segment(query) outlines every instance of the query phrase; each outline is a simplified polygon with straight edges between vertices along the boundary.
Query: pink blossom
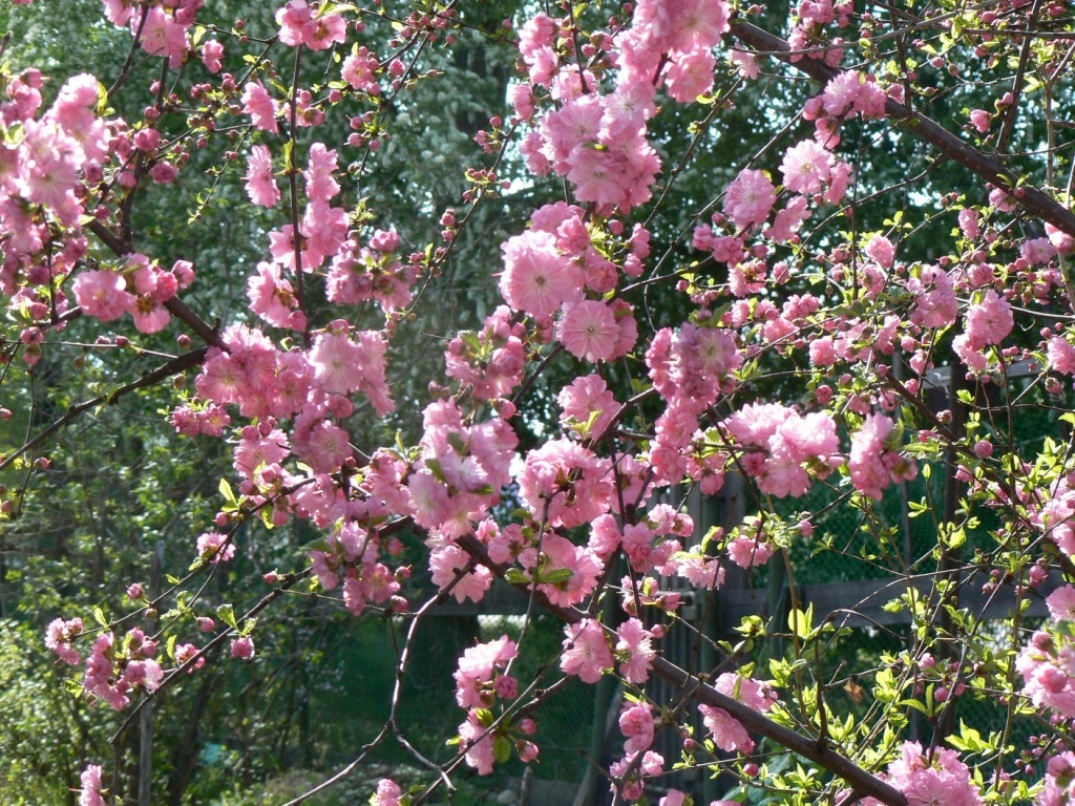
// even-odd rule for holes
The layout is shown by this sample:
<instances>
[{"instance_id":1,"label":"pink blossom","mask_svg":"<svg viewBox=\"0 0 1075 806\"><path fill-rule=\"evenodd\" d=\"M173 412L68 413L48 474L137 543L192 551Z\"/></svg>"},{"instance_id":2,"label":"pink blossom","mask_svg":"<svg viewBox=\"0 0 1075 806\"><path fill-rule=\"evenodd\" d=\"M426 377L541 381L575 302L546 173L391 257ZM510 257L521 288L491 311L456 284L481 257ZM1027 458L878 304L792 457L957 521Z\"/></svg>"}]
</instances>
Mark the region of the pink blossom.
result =
<instances>
[{"instance_id":1,"label":"pink blossom","mask_svg":"<svg viewBox=\"0 0 1075 806\"><path fill-rule=\"evenodd\" d=\"M493 736L480 722L477 713L477 709L472 709L468 714L467 720L458 727L459 733L462 745L465 749L465 758L467 765L476 769L479 775L488 775L492 773L495 762L493 743Z\"/></svg>"},{"instance_id":2,"label":"pink blossom","mask_svg":"<svg viewBox=\"0 0 1075 806\"><path fill-rule=\"evenodd\" d=\"M906 796L909 806L930 806L937 803L951 804L955 806L978 806L984 802L979 792L971 780L970 770L959 758L955 751L939 746L932 749L928 759L923 753L921 745L917 742L904 742L900 758L888 766L888 782Z\"/></svg>"},{"instance_id":3,"label":"pink blossom","mask_svg":"<svg viewBox=\"0 0 1075 806\"><path fill-rule=\"evenodd\" d=\"M241 636L230 641L230 654L232 658L249 661L255 656L255 648L253 640L248 636Z\"/></svg>"},{"instance_id":4,"label":"pink blossom","mask_svg":"<svg viewBox=\"0 0 1075 806\"><path fill-rule=\"evenodd\" d=\"M279 327L301 330L305 322L305 316L297 308L298 303L290 282L282 277L279 264L262 262L257 265L257 273L249 276L247 280L247 295L252 310L266 321Z\"/></svg>"},{"instance_id":5,"label":"pink blossom","mask_svg":"<svg viewBox=\"0 0 1075 806\"><path fill-rule=\"evenodd\" d=\"M277 121L275 105L270 95L259 82L248 82L245 87L242 95L243 111L251 116L253 124L259 129L273 133L279 132Z\"/></svg>"},{"instance_id":6,"label":"pink blossom","mask_svg":"<svg viewBox=\"0 0 1075 806\"><path fill-rule=\"evenodd\" d=\"M81 790L79 796L79 806L107 806L107 802L101 793L102 785L102 768L98 765L89 765L80 775Z\"/></svg>"},{"instance_id":7,"label":"pink blossom","mask_svg":"<svg viewBox=\"0 0 1075 806\"><path fill-rule=\"evenodd\" d=\"M720 675L714 684L715 688L721 693L738 700L753 709L762 713L767 713L778 700L776 693L768 683L751 679L733 672L727 672Z\"/></svg>"},{"instance_id":8,"label":"pink blossom","mask_svg":"<svg viewBox=\"0 0 1075 806\"><path fill-rule=\"evenodd\" d=\"M80 74L67 79L60 91L48 115L60 125L66 132L80 143L88 160L99 159L103 154L103 148L100 153L93 141L99 138L103 139L104 131L103 123L97 119L95 110L99 100L100 84L94 76L87 74Z\"/></svg>"},{"instance_id":9,"label":"pink blossom","mask_svg":"<svg viewBox=\"0 0 1075 806\"><path fill-rule=\"evenodd\" d=\"M958 304L951 278L943 269L933 266L923 268L919 277L909 279L907 289L916 294L914 302L915 307L911 314L911 321L927 328L945 327L954 323L958 313Z\"/></svg>"},{"instance_id":10,"label":"pink blossom","mask_svg":"<svg viewBox=\"0 0 1075 806\"><path fill-rule=\"evenodd\" d=\"M981 300L971 305L966 314L966 334L970 344L979 350L982 346L1000 344L1015 326L1010 303L994 291L989 289Z\"/></svg>"},{"instance_id":11,"label":"pink blossom","mask_svg":"<svg viewBox=\"0 0 1075 806\"><path fill-rule=\"evenodd\" d=\"M324 50L329 48L335 43L343 44L346 40L346 24L340 13L316 13L305 0L292 0L277 11L275 19L280 28L280 40L290 46L304 45L313 50Z\"/></svg>"},{"instance_id":12,"label":"pink blossom","mask_svg":"<svg viewBox=\"0 0 1075 806\"><path fill-rule=\"evenodd\" d=\"M78 665L81 661L80 655L71 645L71 641L83 633L83 621L79 618L74 618L68 621L58 618L51 621L46 630L45 646L52 651L62 660L69 665Z\"/></svg>"},{"instance_id":13,"label":"pink blossom","mask_svg":"<svg viewBox=\"0 0 1075 806\"><path fill-rule=\"evenodd\" d=\"M653 659L657 655L651 644L653 634L644 628L642 622L635 618L630 618L620 626L617 632L619 639L615 647L617 655L620 659L620 672L629 683L638 684L644 683L648 678ZM648 742L645 747L638 747L638 751L648 749Z\"/></svg>"},{"instance_id":14,"label":"pink blossom","mask_svg":"<svg viewBox=\"0 0 1075 806\"><path fill-rule=\"evenodd\" d=\"M368 47L362 46L357 52L350 55L344 60L341 71L341 77L352 87L366 92L372 95L380 94L380 87L375 76L379 67L377 57L369 52Z\"/></svg>"},{"instance_id":15,"label":"pink blossom","mask_svg":"<svg viewBox=\"0 0 1075 806\"><path fill-rule=\"evenodd\" d=\"M505 270L500 279L500 290L506 302L514 309L536 316L550 316L566 302L580 299L584 280L581 271L575 263L559 253L555 236L550 233L531 230L509 239L503 246Z\"/></svg>"},{"instance_id":16,"label":"pink blossom","mask_svg":"<svg viewBox=\"0 0 1075 806\"><path fill-rule=\"evenodd\" d=\"M112 321L121 317L127 309L132 297L126 290L126 283L121 275L115 272L100 270L92 270L80 273L73 283L72 289L76 299L85 313L102 321Z\"/></svg>"},{"instance_id":17,"label":"pink blossom","mask_svg":"<svg viewBox=\"0 0 1075 806\"><path fill-rule=\"evenodd\" d=\"M557 400L563 410L560 420L565 426L575 428L583 438L602 435L612 422L619 410L619 405L604 380L598 375L585 375L576 379L560 390Z\"/></svg>"},{"instance_id":18,"label":"pink blossom","mask_svg":"<svg viewBox=\"0 0 1075 806\"><path fill-rule=\"evenodd\" d=\"M700 554L693 553L680 555L674 561L677 575L687 580L692 584L702 589L709 590L718 589L724 585L725 568L718 558L704 556Z\"/></svg>"},{"instance_id":19,"label":"pink blossom","mask_svg":"<svg viewBox=\"0 0 1075 806\"><path fill-rule=\"evenodd\" d=\"M79 161L83 154L82 148L75 140L49 121L27 121L24 125L24 134L22 146L23 158L18 177L19 190L28 201L50 207L66 222L72 223L81 209L74 195L79 181Z\"/></svg>"},{"instance_id":20,"label":"pink blossom","mask_svg":"<svg viewBox=\"0 0 1075 806\"><path fill-rule=\"evenodd\" d=\"M838 358L833 341L831 337L826 336L811 341L809 347L809 355L811 364L821 367L830 366L836 363Z\"/></svg>"},{"instance_id":21,"label":"pink blossom","mask_svg":"<svg viewBox=\"0 0 1075 806\"><path fill-rule=\"evenodd\" d=\"M1045 599L1051 616L1055 622L1066 621L1075 623L1075 586L1066 585L1057 589Z\"/></svg>"},{"instance_id":22,"label":"pink blossom","mask_svg":"<svg viewBox=\"0 0 1075 806\"><path fill-rule=\"evenodd\" d=\"M493 577L488 569L480 565L470 567L470 556L462 549L454 545L447 545L433 551L429 561L433 582L443 591L451 585L451 594L460 603L467 600L480 601L492 583Z\"/></svg>"},{"instance_id":23,"label":"pink blossom","mask_svg":"<svg viewBox=\"0 0 1075 806\"><path fill-rule=\"evenodd\" d=\"M735 440L744 445L766 446L770 438L793 411L782 405L775 403L750 403L745 405L723 422L724 426Z\"/></svg>"},{"instance_id":24,"label":"pink blossom","mask_svg":"<svg viewBox=\"0 0 1075 806\"><path fill-rule=\"evenodd\" d=\"M248 478L254 478L255 471L266 465L275 465L283 461L291 452L287 436L280 428L260 430L251 425L243 429L241 438L233 453L233 468ZM217 538L213 538L208 542L213 543Z\"/></svg>"},{"instance_id":25,"label":"pink blossom","mask_svg":"<svg viewBox=\"0 0 1075 806\"><path fill-rule=\"evenodd\" d=\"M247 195L254 204L269 207L274 206L280 199L280 191L275 181L271 154L266 145L256 145L252 148L248 161L248 168L245 178Z\"/></svg>"},{"instance_id":26,"label":"pink blossom","mask_svg":"<svg viewBox=\"0 0 1075 806\"><path fill-rule=\"evenodd\" d=\"M390 779L385 778L378 781L377 788L370 802L372 806L400 806L400 801L403 795L400 786Z\"/></svg>"},{"instance_id":27,"label":"pink blossom","mask_svg":"<svg viewBox=\"0 0 1075 806\"><path fill-rule=\"evenodd\" d=\"M979 212L971 208L963 208L958 215L958 222L964 237L973 240L977 238L980 234L979 223Z\"/></svg>"},{"instance_id":28,"label":"pink blossom","mask_svg":"<svg viewBox=\"0 0 1075 806\"><path fill-rule=\"evenodd\" d=\"M653 742L655 731L655 722L651 708L648 704L641 704L631 705L628 701L620 714L618 722L621 732L628 739L624 744L624 752L631 755L647 751Z\"/></svg>"},{"instance_id":29,"label":"pink blossom","mask_svg":"<svg viewBox=\"0 0 1075 806\"><path fill-rule=\"evenodd\" d=\"M169 312L155 296L147 294L136 296L129 296L127 310L131 315L136 327L141 333L150 334L159 332L170 323L171 316Z\"/></svg>"},{"instance_id":30,"label":"pink blossom","mask_svg":"<svg viewBox=\"0 0 1075 806\"><path fill-rule=\"evenodd\" d=\"M839 74L828 82L821 96L824 112L831 117L839 117L849 112L856 103L860 91L862 76L858 71L846 71Z\"/></svg>"},{"instance_id":31,"label":"pink blossom","mask_svg":"<svg viewBox=\"0 0 1075 806\"><path fill-rule=\"evenodd\" d=\"M802 141L787 151L780 169L783 175L785 187L790 191L803 194L811 194L818 193L829 178L834 159L831 153L811 138Z\"/></svg>"},{"instance_id":32,"label":"pink blossom","mask_svg":"<svg viewBox=\"0 0 1075 806\"><path fill-rule=\"evenodd\" d=\"M112 23L118 26L125 26L129 22L137 6L137 0L103 0L105 15Z\"/></svg>"},{"instance_id":33,"label":"pink blossom","mask_svg":"<svg viewBox=\"0 0 1075 806\"><path fill-rule=\"evenodd\" d=\"M727 4L722 0L711 2L707 0L676 0L670 3L659 0L642 0L637 5L632 26L638 30L646 47L659 51L666 51L676 49L710 48L719 42L721 35L728 30L729 13Z\"/></svg>"},{"instance_id":34,"label":"pink blossom","mask_svg":"<svg viewBox=\"0 0 1075 806\"><path fill-rule=\"evenodd\" d=\"M775 188L768 176L761 170L744 169L728 187L726 191L723 208L726 215L739 227L746 227L764 222L776 200Z\"/></svg>"},{"instance_id":35,"label":"pink blossom","mask_svg":"<svg viewBox=\"0 0 1075 806\"><path fill-rule=\"evenodd\" d=\"M167 14L163 8L156 6L148 8L141 31L143 49L151 55L164 56L168 58L170 67L174 69L180 66L188 50L186 35L187 27L179 23L173 15Z\"/></svg>"},{"instance_id":36,"label":"pink blossom","mask_svg":"<svg viewBox=\"0 0 1075 806\"><path fill-rule=\"evenodd\" d=\"M338 471L348 459L354 455L354 450L350 444L350 436L347 431L326 420L323 420L304 433L301 443L296 432L296 453L309 463L316 472L329 473Z\"/></svg>"},{"instance_id":37,"label":"pink blossom","mask_svg":"<svg viewBox=\"0 0 1075 806\"><path fill-rule=\"evenodd\" d=\"M577 546L558 534L550 534L543 537L542 546L545 561L541 570L536 574L538 581L545 575L571 573L565 578L550 582L542 582L536 586L543 591L552 604L566 607L581 603L594 589L603 566L589 549ZM527 549L518 560L526 567L532 569L538 564L536 553Z\"/></svg>"},{"instance_id":38,"label":"pink blossom","mask_svg":"<svg viewBox=\"0 0 1075 806\"><path fill-rule=\"evenodd\" d=\"M1075 251L1075 237L1049 223L1045 223L1045 228L1046 234L1050 241L1061 255L1068 255Z\"/></svg>"},{"instance_id":39,"label":"pink blossom","mask_svg":"<svg viewBox=\"0 0 1075 806\"><path fill-rule=\"evenodd\" d=\"M778 243L785 243L792 239L799 231L803 222L813 216L808 207L809 201L803 196L796 196L789 199L784 209L778 211L771 226L767 231L767 235Z\"/></svg>"},{"instance_id":40,"label":"pink blossom","mask_svg":"<svg viewBox=\"0 0 1075 806\"><path fill-rule=\"evenodd\" d=\"M314 378L318 385L327 392L337 394L347 394L359 388L364 382L365 375L364 368L360 363L361 351L360 345L351 340L345 332L327 332L317 336L309 356L309 361L314 370Z\"/></svg>"},{"instance_id":41,"label":"pink blossom","mask_svg":"<svg viewBox=\"0 0 1075 806\"><path fill-rule=\"evenodd\" d=\"M722 708L702 704L698 707L703 716L703 723L712 735L714 743L725 752L736 752L751 753L755 744L741 723Z\"/></svg>"},{"instance_id":42,"label":"pink blossom","mask_svg":"<svg viewBox=\"0 0 1075 806\"><path fill-rule=\"evenodd\" d=\"M466 649L453 676L456 682L456 698L459 705L464 708L483 707L490 707L494 701L495 682L518 655L517 644L506 636Z\"/></svg>"},{"instance_id":43,"label":"pink blossom","mask_svg":"<svg viewBox=\"0 0 1075 806\"><path fill-rule=\"evenodd\" d=\"M1054 259L1057 255L1057 248L1048 237L1042 237L1025 240L1020 248L1020 255L1032 265L1043 265Z\"/></svg>"},{"instance_id":44,"label":"pink blossom","mask_svg":"<svg viewBox=\"0 0 1075 806\"><path fill-rule=\"evenodd\" d=\"M1049 368L1054 371L1069 375L1075 374L1075 347L1063 336L1058 335L1050 338L1047 344L1047 356Z\"/></svg>"},{"instance_id":45,"label":"pink blossom","mask_svg":"<svg viewBox=\"0 0 1075 806\"><path fill-rule=\"evenodd\" d=\"M861 429L851 437L851 454L848 464L851 474L851 481L860 492L877 500L881 499L884 488L893 482L913 479L918 473L918 466L911 460L894 450L889 450L884 446L894 426L892 420L882 414L869 414Z\"/></svg>"},{"instance_id":46,"label":"pink blossom","mask_svg":"<svg viewBox=\"0 0 1075 806\"><path fill-rule=\"evenodd\" d=\"M613 667L614 660L601 625L593 619L583 619L578 623L565 626L564 651L561 656L560 667L565 674L576 675L586 683L596 683L601 677L605 670Z\"/></svg>"},{"instance_id":47,"label":"pink blossom","mask_svg":"<svg viewBox=\"0 0 1075 806\"><path fill-rule=\"evenodd\" d=\"M219 72L222 68L222 60L224 53L224 45L218 40L213 39L206 42L201 49L201 58L206 67L209 72L214 74Z\"/></svg>"},{"instance_id":48,"label":"pink blossom","mask_svg":"<svg viewBox=\"0 0 1075 806\"><path fill-rule=\"evenodd\" d=\"M770 542L741 537L732 541L727 548L729 558L741 568L759 567L767 563L774 552L774 547Z\"/></svg>"},{"instance_id":49,"label":"pink blossom","mask_svg":"<svg viewBox=\"0 0 1075 806\"><path fill-rule=\"evenodd\" d=\"M1010 212L1015 209L1015 198L1013 194L1003 188L993 188L989 194L989 204L998 211L1003 212Z\"/></svg>"},{"instance_id":50,"label":"pink blossom","mask_svg":"<svg viewBox=\"0 0 1075 806\"><path fill-rule=\"evenodd\" d=\"M878 263L881 267L886 269L891 268L894 258L895 250L893 245L889 239L881 235L874 235L866 245L864 250L866 255Z\"/></svg>"},{"instance_id":51,"label":"pink blossom","mask_svg":"<svg viewBox=\"0 0 1075 806\"><path fill-rule=\"evenodd\" d=\"M550 524L571 527L587 523L607 511L614 493L611 470L607 459L599 458L593 451L566 439L549 441L527 454L523 471L518 477L520 497L538 518L547 519ZM574 479L570 486L564 485L564 479Z\"/></svg>"},{"instance_id":52,"label":"pink blossom","mask_svg":"<svg viewBox=\"0 0 1075 806\"><path fill-rule=\"evenodd\" d=\"M327 201L339 193L340 187L333 175L337 168L337 151L326 149L323 143L314 143L310 149L308 157L308 166L304 174L307 196L312 201Z\"/></svg>"},{"instance_id":53,"label":"pink blossom","mask_svg":"<svg viewBox=\"0 0 1075 806\"><path fill-rule=\"evenodd\" d=\"M709 92L713 84L714 68L716 63L715 58L708 49L697 48L686 52L676 52L663 79L670 97L682 103L691 103L700 96Z\"/></svg>"},{"instance_id":54,"label":"pink blossom","mask_svg":"<svg viewBox=\"0 0 1075 806\"><path fill-rule=\"evenodd\" d=\"M987 111L980 109L975 109L970 112L969 118L971 123L979 133L987 133L991 127L992 117Z\"/></svg>"},{"instance_id":55,"label":"pink blossom","mask_svg":"<svg viewBox=\"0 0 1075 806\"><path fill-rule=\"evenodd\" d=\"M557 327L557 337L571 354L591 362L596 362L610 359L615 354L619 333L615 317L611 309L602 302L594 300L585 300L575 303L570 303L564 306L564 314Z\"/></svg>"},{"instance_id":56,"label":"pink blossom","mask_svg":"<svg viewBox=\"0 0 1075 806\"><path fill-rule=\"evenodd\" d=\"M216 564L230 561L234 558L235 549L234 542L224 535L216 532L205 532L197 538L197 551L200 559Z\"/></svg>"}]
</instances>

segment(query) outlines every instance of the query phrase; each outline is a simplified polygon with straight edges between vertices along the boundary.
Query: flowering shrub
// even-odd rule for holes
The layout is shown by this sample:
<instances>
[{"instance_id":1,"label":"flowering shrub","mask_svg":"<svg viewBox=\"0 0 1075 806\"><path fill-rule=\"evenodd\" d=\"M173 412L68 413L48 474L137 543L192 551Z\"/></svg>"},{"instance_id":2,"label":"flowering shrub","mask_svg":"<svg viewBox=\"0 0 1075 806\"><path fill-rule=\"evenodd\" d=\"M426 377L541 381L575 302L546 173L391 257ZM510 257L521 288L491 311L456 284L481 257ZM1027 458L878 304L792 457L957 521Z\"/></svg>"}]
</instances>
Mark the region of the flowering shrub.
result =
<instances>
[{"instance_id":1,"label":"flowering shrub","mask_svg":"<svg viewBox=\"0 0 1075 806\"><path fill-rule=\"evenodd\" d=\"M373 613L410 625L397 665L403 679L415 630L441 600L480 601L502 579L563 624L562 650L548 665L590 684L614 675L630 695L618 717L623 752L605 770L620 800L638 801L676 767L715 766L786 800L1067 803L1072 789L1072 593L1055 580L1072 574L1075 459L1059 439L1075 357L1069 254L1075 249L1065 122L1052 104L1072 92L1071 13L1061 2L911 3L897 13L824 0L798 3L786 20L730 0L641 0L633 4L565 3L503 21L518 51L506 109L492 109L462 195L445 204L414 189L412 214L438 223L434 242L409 242L406 216L394 220L376 166L390 150L397 102L440 76L426 61L474 32L465 3L285 2L261 31L201 0L103 0L104 19L130 32L131 54L116 77L47 76L30 64L0 73L0 281L9 320L0 350L6 386L32 378L75 326L101 333L101 346L149 351L161 364L4 448L0 470L46 469L49 436L81 414L141 388L192 375L167 419L183 438L226 441L232 466L219 467L220 510L189 539L190 572L162 593L130 589L130 614L56 614L43 639L62 664L80 668L84 696L125 713L122 734L145 705L213 663L259 663L258 623L286 591L316 590L359 617ZM192 181L192 153L226 145L214 177L235 170L257 215L255 265L238 265L246 308L211 324L207 267L147 246L141 209L166 187ZM455 674L457 704L463 709L453 758L437 765L410 747L394 714L345 773L392 736L440 773L433 791L468 766L485 775L510 759L540 759L543 687L512 673L526 634L467 648ZM847 633L845 613L817 614L797 597L796 548L835 546L814 523L833 506L852 510L881 551L842 549L870 564L911 626L906 647L857 679L829 656L830 642ZM519 189L527 221L504 238L484 280L501 297L494 312L422 343L444 357L426 391L402 382L407 322L439 321L433 295L482 210ZM714 669L667 658L665 621L688 593L711 606L734 566L748 571L772 561L789 573L790 611L749 615ZM295 567L263 574L271 590L238 616L231 602L215 607L205 582L239 562L252 532L299 524L318 535ZM944 476L943 501L907 501L907 515L933 516L935 541L923 557L906 556L878 505L925 474ZM751 516L708 533L672 503L685 486L715 496L734 474L746 480ZM721 124L740 105L760 104L772 129L747 153L724 141ZM120 750L81 772L81 803L120 802ZM1001 703L1003 728L986 734L954 718L961 697ZM958 605L961 589L1014 602L995 631ZM1030 448L1016 427L1025 407L1052 408L1055 433ZM930 164L917 176L893 176L886 153L913 138ZM422 412L417 438L380 439L410 411ZM29 484L5 486L0 513L16 518ZM827 503L788 519L785 503L822 490ZM146 92L130 79L133 63L148 59L160 72ZM386 778L373 802L403 804L412 796ZM1033 751L1016 747L1013 728L1039 718ZM1029 632L1025 612L1046 595L1051 619ZM681 758L664 758L654 744L662 730L677 734ZM438 590L415 602L406 583L418 571ZM839 709L834 689L866 695L869 707ZM145 347L159 333L175 334L177 355ZM646 693L652 677L674 684L673 702ZM151 636L130 622L166 611ZM912 713L926 720L930 741L912 736ZM772 99L767 84L811 87ZM129 97L141 112L123 117L113 109ZM684 804L687 793L672 789L661 802Z\"/></svg>"}]
</instances>

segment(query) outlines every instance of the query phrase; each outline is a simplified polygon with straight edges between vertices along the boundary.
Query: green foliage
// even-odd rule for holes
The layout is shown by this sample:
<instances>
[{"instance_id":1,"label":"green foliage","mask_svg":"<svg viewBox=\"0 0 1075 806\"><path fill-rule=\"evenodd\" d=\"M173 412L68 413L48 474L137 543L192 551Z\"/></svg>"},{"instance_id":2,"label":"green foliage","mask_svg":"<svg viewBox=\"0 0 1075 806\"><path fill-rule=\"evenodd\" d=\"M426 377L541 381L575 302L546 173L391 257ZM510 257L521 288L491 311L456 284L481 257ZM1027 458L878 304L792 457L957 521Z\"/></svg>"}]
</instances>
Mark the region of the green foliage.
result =
<instances>
[{"instance_id":1,"label":"green foliage","mask_svg":"<svg viewBox=\"0 0 1075 806\"><path fill-rule=\"evenodd\" d=\"M78 785L78 777L94 747L106 744L111 720L101 720L87 713L84 700L72 698L63 683L63 672L56 659L44 650L41 633L29 625L11 620L0 620L0 801L11 806L49 806L69 803L69 790Z\"/></svg>"}]
</instances>

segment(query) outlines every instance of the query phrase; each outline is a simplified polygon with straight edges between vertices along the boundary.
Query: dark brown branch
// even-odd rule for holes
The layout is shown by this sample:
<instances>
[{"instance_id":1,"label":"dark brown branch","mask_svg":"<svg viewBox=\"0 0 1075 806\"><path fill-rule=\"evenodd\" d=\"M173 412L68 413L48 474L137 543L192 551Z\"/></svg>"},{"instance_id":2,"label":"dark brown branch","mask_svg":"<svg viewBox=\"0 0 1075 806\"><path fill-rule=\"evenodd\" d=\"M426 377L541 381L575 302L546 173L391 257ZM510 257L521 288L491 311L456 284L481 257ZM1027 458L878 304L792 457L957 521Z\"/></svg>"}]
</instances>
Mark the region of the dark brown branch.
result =
<instances>
[{"instance_id":1,"label":"dark brown branch","mask_svg":"<svg viewBox=\"0 0 1075 806\"><path fill-rule=\"evenodd\" d=\"M167 378L199 365L204 361L208 348L201 348L180 356L152 370L146 372L138 379L109 392L70 407L66 413L16 450L0 460L0 470L4 469L18 457L37 446L44 440L83 413L98 406L113 403L119 398L138 389L152 386Z\"/></svg>"},{"instance_id":2,"label":"dark brown branch","mask_svg":"<svg viewBox=\"0 0 1075 806\"><path fill-rule=\"evenodd\" d=\"M1015 124L1019 113L1019 103L1025 81L1025 74L1030 55L1032 40L1029 36L1023 40L1018 66L1011 91L1013 100L1005 117L997 143L997 152L1006 153L1015 128ZM1029 24L1031 28L1036 26L1041 0L1036 0L1030 14Z\"/></svg>"},{"instance_id":3,"label":"dark brown branch","mask_svg":"<svg viewBox=\"0 0 1075 806\"><path fill-rule=\"evenodd\" d=\"M1019 184L1019 178L991 156L977 150L929 118L890 98L886 101L885 112L888 117L900 122L902 126L936 149L941 154L959 163L987 181L1006 189L1013 189L1016 199L1026 211L1075 237L1075 214L1037 188ZM830 67L821 61L807 58L793 63L788 44L782 39L750 23L736 22L731 25L731 33L752 49L768 52L820 82L826 83L842 72Z\"/></svg>"},{"instance_id":4,"label":"dark brown branch","mask_svg":"<svg viewBox=\"0 0 1075 806\"><path fill-rule=\"evenodd\" d=\"M653 661L652 672L683 691L690 692L690 697L698 702L723 709L749 730L772 740L778 744L816 763L848 783L855 792L874 798L891 806L906 806L907 801L902 793L841 755L838 750L812 737L806 736L777 723L747 705L718 691L701 679L659 656ZM507 568L491 561L485 547L473 535L459 538L458 544L502 580ZM540 590L527 591L524 584L516 586L534 598L548 612L568 624L578 623L585 617L575 610L552 604Z\"/></svg>"},{"instance_id":5,"label":"dark brown branch","mask_svg":"<svg viewBox=\"0 0 1075 806\"><path fill-rule=\"evenodd\" d=\"M208 345L224 349L216 326L211 326L188 306L176 295L164 303L164 307L174 316L185 324Z\"/></svg>"},{"instance_id":6,"label":"dark brown branch","mask_svg":"<svg viewBox=\"0 0 1075 806\"><path fill-rule=\"evenodd\" d=\"M185 324L208 345L222 347L222 343L216 328L210 325L177 297L173 297L164 303L164 307L174 316ZM122 239L117 236L100 221L93 220L85 227L91 232L117 257L126 257L130 252Z\"/></svg>"},{"instance_id":7,"label":"dark brown branch","mask_svg":"<svg viewBox=\"0 0 1075 806\"><path fill-rule=\"evenodd\" d=\"M123 722L111 737L111 744L116 747L125 732L144 708L161 694L180 676L192 669L199 659L212 652L238 630L225 628L215 636L202 648L166 675L158 687L151 692L147 692L145 696L126 717ZM301 572L287 575L281 584L268 593L244 614L236 619L236 623L242 624L256 616L273 602L297 584L312 575L312 569L307 569Z\"/></svg>"}]
</instances>

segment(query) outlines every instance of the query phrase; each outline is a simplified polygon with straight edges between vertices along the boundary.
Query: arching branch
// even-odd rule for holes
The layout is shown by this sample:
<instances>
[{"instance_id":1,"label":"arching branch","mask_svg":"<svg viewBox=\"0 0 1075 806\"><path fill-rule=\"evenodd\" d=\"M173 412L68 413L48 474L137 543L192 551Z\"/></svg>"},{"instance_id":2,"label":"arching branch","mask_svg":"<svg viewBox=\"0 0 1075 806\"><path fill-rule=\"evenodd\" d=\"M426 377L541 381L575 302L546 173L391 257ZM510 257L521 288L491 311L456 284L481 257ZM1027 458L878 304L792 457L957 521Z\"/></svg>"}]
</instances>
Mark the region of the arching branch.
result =
<instances>
[{"instance_id":1,"label":"arching branch","mask_svg":"<svg viewBox=\"0 0 1075 806\"><path fill-rule=\"evenodd\" d=\"M1012 189L1019 204L1029 213L1075 237L1075 214L1043 192L1035 187L1019 183L1019 177L994 158L974 148L936 122L906 105L889 98L885 106L886 115L930 145L939 153L964 166L985 180L1003 188ZM840 70L829 66L820 60L808 58L793 61L790 47L786 41L750 23L737 22L731 25L731 33L750 48L768 53L822 83L826 83L841 74Z\"/></svg>"}]
</instances>

